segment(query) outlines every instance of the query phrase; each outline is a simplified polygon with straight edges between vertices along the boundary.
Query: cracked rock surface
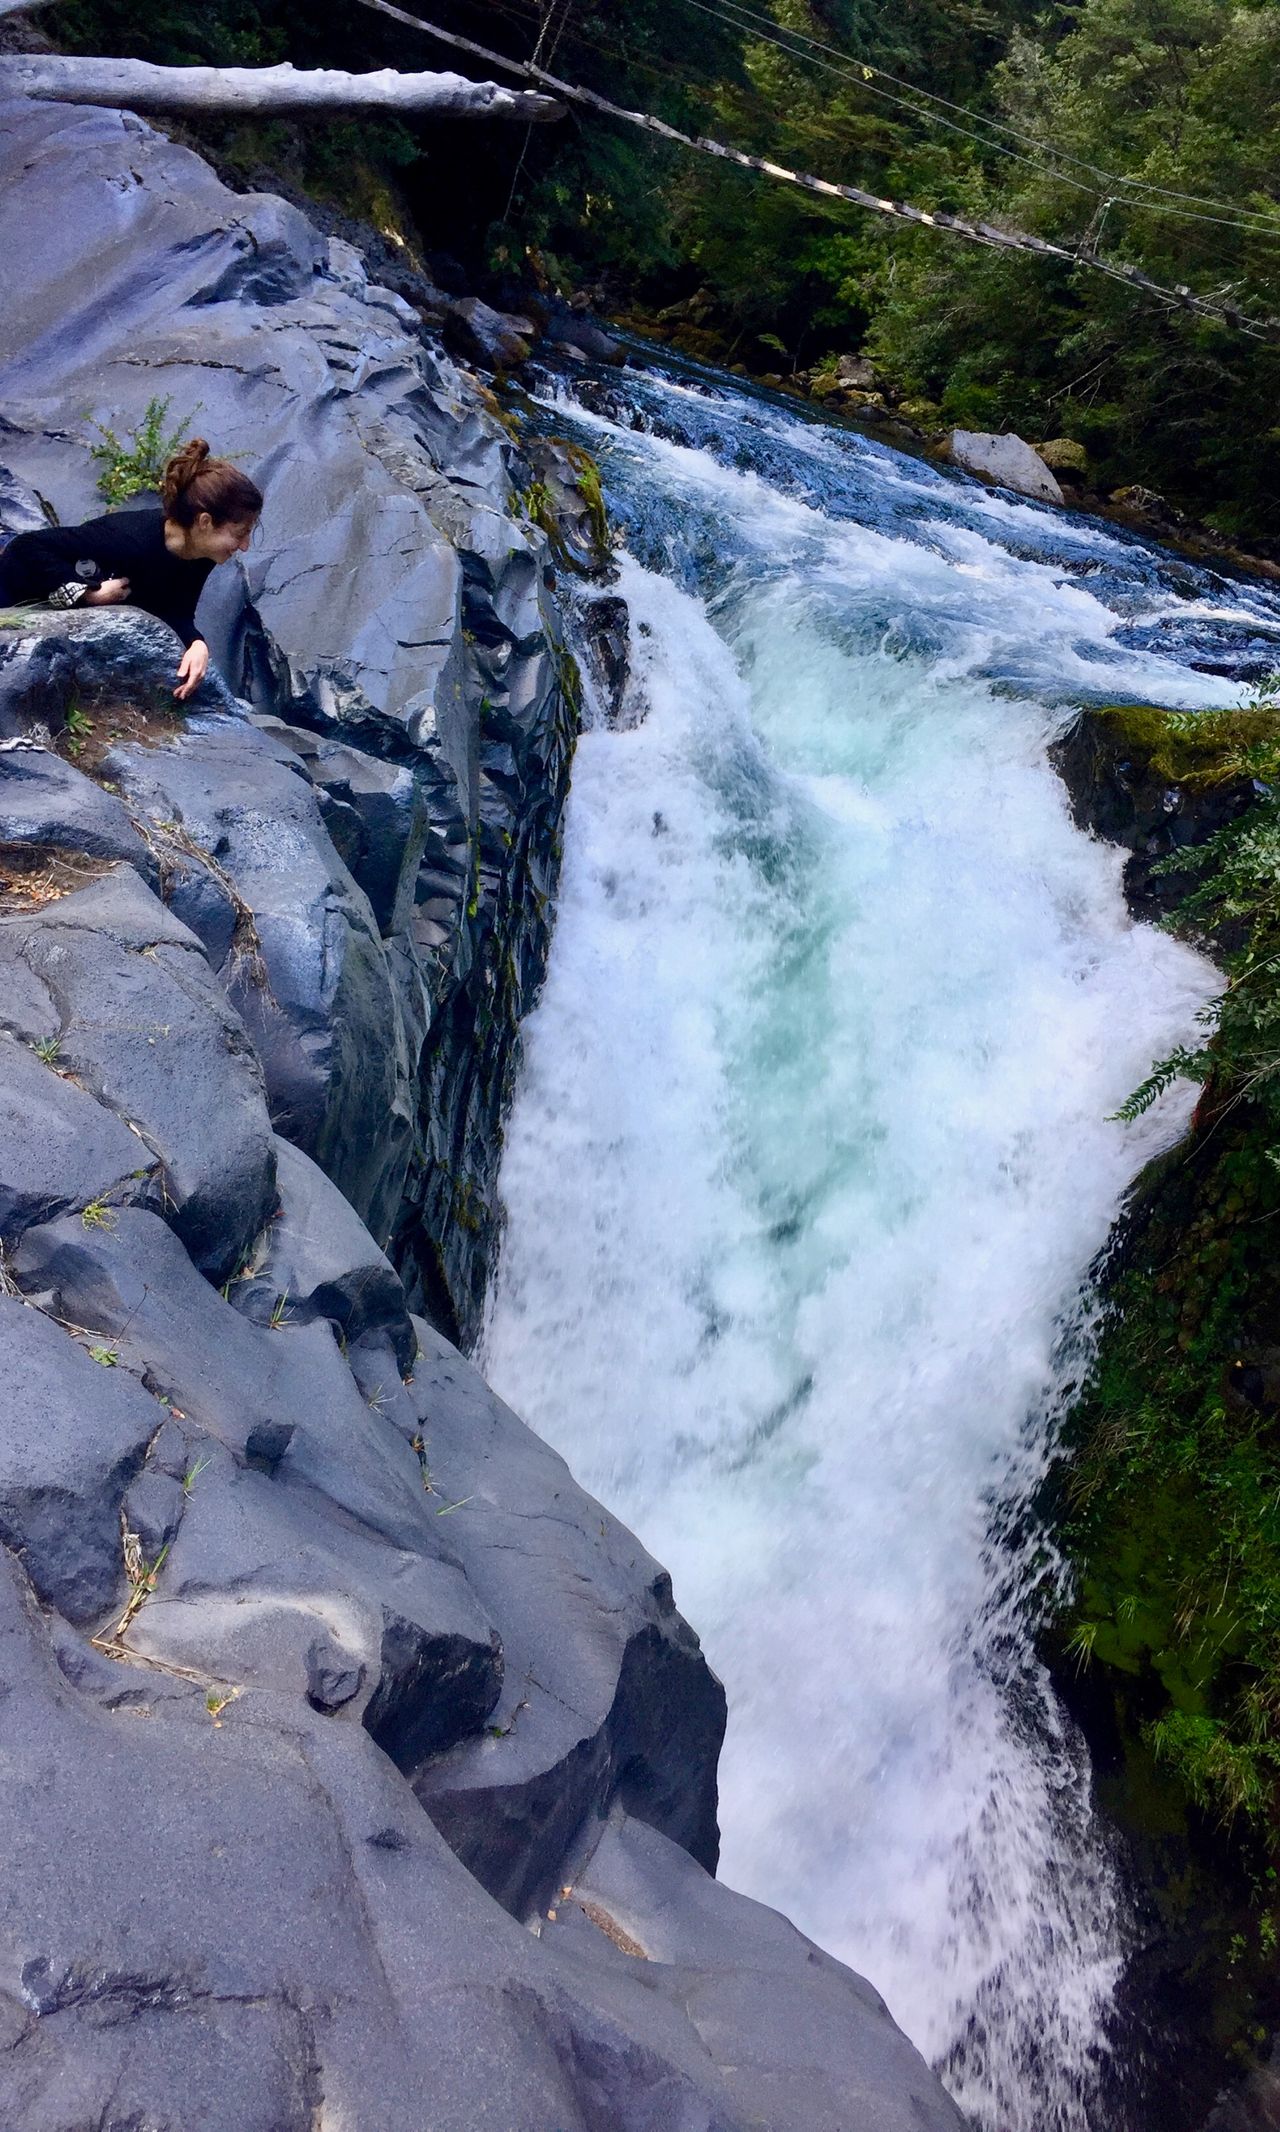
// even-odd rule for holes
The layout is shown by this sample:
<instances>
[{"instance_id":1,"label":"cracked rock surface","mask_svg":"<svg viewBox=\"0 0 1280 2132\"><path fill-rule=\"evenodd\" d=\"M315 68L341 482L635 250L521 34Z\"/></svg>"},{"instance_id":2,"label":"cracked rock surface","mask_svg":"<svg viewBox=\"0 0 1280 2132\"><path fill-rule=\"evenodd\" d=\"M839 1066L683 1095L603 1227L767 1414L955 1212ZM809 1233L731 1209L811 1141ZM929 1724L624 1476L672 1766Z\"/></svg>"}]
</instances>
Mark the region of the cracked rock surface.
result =
<instances>
[{"instance_id":1,"label":"cracked rock surface","mask_svg":"<svg viewBox=\"0 0 1280 2132\"><path fill-rule=\"evenodd\" d=\"M280 202L227 195L200 162L127 116L43 107L0 113L0 216L18 264L4 321L11 501L37 480L84 508L72 417L91 376L136 413L171 371L190 374L220 439L263 466L280 507L215 678L183 719L166 706L175 646L161 625L131 612L21 615L0 643L0 1413L0 2125L28 2132L426 2132L951 2132L962 2120L869 1986L713 1877L723 1695L660 1567L488 1388L451 1339L479 1309L496 1133L520 1009L538 980L572 724L540 549L508 516L501 429L349 256Z\"/></svg>"}]
</instances>

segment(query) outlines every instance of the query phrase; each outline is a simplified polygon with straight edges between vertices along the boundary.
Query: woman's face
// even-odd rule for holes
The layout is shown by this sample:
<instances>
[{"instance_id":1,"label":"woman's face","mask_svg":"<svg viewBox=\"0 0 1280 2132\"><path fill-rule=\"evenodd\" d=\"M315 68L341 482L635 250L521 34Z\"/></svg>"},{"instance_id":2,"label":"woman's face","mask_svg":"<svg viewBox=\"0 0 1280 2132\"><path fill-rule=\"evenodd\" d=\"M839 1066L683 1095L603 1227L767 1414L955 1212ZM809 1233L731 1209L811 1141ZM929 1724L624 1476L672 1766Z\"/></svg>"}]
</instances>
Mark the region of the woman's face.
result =
<instances>
[{"instance_id":1,"label":"woman's face","mask_svg":"<svg viewBox=\"0 0 1280 2132\"><path fill-rule=\"evenodd\" d=\"M191 558L221 563L248 549L257 523L257 517L215 523L208 512L201 512L188 530L187 551Z\"/></svg>"}]
</instances>

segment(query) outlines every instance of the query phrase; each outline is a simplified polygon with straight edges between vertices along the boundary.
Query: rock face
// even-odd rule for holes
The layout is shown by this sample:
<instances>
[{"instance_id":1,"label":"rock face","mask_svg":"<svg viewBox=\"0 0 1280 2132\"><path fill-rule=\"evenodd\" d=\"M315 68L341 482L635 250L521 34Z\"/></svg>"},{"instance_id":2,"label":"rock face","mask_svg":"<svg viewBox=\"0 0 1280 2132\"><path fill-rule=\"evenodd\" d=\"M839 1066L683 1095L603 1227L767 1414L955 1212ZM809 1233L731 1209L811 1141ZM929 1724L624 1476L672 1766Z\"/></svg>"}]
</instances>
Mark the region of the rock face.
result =
<instances>
[{"instance_id":1,"label":"rock face","mask_svg":"<svg viewBox=\"0 0 1280 2132\"><path fill-rule=\"evenodd\" d=\"M184 765L182 789L148 802L192 838L230 839L225 872L242 879L256 847L248 787L294 763L298 871L259 930L285 1023L264 1028L251 992L231 990L259 1045L279 1124L333 1170L403 1269L414 1297L461 1338L475 1333L496 1230L495 1156L521 1019L543 974L577 701L547 580L551 561L543 532L511 511L513 443L487 401L441 349L427 346L410 305L369 281L357 253L277 198L228 193L204 163L127 114L16 103L0 107L0 228L9 297L0 324L4 524L18 530L50 495L65 522L98 510L86 409L125 435L158 396L256 474L267 497L260 547L210 580L200 617L226 681L287 730L208 742L242 755L239 780L214 779L237 823L198 797L215 773ZM52 629L36 662L45 690L33 714L56 726L86 695L75 633ZM167 697L147 623L92 639L95 668L108 699L138 685L137 659ZM232 909L203 869L180 908L207 946ZM325 879L313 835L321 817L348 877L341 889ZM389 1106L396 1127L369 1152L369 1121ZM0 739L18 730L0 666ZM24 716L32 715L32 665L24 659ZM230 700L214 679L200 704ZM107 672L98 644L113 645L117 670Z\"/></svg>"},{"instance_id":2,"label":"rock face","mask_svg":"<svg viewBox=\"0 0 1280 2132\"><path fill-rule=\"evenodd\" d=\"M956 463L986 482L1011 489L1038 500L1060 505L1064 500L1063 492L1054 474L1035 450L1021 438L1012 434L975 433L957 429L951 432L949 443L950 453Z\"/></svg>"},{"instance_id":3,"label":"rock face","mask_svg":"<svg viewBox=\"0 0 1280 2132\"><path fill-rule=\"evenodd\" d=\"M569 736L542 549L505 515L497 443L476 405L440 405L427 356L342 260L316 263L305 225L272 202L233 203L200 164L129 120L95 112L13 114L15 187L76 188L75 229L46 208L48 274L32 265L30 333L43 338L51 393L77 354L63 307L75 291L74 249L99 253L108 294L74 319L105 365L161 367L164 332L259 461L303 419L316 487L371 433L367 494L333 495L259 557L236 685L211 683L189 717L166 701L175 648L162 627L130 612L32 613L0 633L0 2122L29 2132L959 2132L959 2114L866 1984L713 1877L723 1693L675 1606L668 1576L492 1394L446 1335L411 1309L437 1257L439 1317L459 1320L471 1180L488 1175L513 1029L538 970ZM369 311L367 340L347 320L359 420L320 346L346 303ZM386 510L366 635L346 583L369 571L367 512ZM27 401L27 459L56 419Z\"/></svg>"}]
</instances>

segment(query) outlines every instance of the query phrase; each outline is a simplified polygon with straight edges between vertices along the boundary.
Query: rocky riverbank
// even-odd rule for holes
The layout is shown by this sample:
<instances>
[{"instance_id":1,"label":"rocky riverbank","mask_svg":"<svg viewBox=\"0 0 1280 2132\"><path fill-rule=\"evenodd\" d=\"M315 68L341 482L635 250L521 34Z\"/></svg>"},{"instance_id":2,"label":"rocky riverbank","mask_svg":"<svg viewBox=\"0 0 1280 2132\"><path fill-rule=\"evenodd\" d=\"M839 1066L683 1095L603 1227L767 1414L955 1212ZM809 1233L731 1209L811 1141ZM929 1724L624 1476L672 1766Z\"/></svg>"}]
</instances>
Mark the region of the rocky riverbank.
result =
<instances>
[{"instance_id":1,"label":"rocky riverbank","mask_svg":"<svg viewBox=\"0 0 1280 2132\"><path fill-rule=\"evenodd\" d=\"M0 616L0 1309L5 1337L0 1516L6 1758L0 2116L28 2132L217 2123L221 2132L496 2125L525 2132L902 2131L959 2126L959 2115L869 1988L770 1913L716 1883L715 1769L725 1702L660 1568L486 1387L448 1336L474 1328L496 1216L492 1184L519 1019L542 975L576 708L554 598L554 558L517 444L478 384L428 343L403 300L370 283L356 254L275 198L229 195L200 160L127 115L12 106L0 126L8 300L0 329L4 523L93 507L85 409L127 430L159 395L256 470L269 496L262 547L216 583L205 622L223 670L180 718L170 700L175 640L137 613Z\"/></svg>"}]
</instances>

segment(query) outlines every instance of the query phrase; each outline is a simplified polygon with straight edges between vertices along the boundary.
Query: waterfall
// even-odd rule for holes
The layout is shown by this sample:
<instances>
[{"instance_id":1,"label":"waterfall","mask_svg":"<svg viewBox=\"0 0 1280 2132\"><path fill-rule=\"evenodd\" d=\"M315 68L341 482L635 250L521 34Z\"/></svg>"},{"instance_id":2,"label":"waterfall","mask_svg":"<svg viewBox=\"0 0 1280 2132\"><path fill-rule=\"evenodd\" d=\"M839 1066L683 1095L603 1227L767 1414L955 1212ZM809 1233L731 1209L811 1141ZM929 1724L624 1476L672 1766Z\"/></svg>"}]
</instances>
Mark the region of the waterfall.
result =
<instances>
[{"instance_id":1,"label":"waterfall","mask_svg":"<svg viewBox=\"0 0 1280 2132\"><path fill-rule=\"evenodd\" d=\"M977 2124L994 2132L1086 2132L1127 1925L1117 1874L1090 1811L1087 1765L1033 1652L1034 1591L1055 1569L1023 1513L1089 1335L1087 1273L1136 1170L1185 1120L1184 1091L1134 1129L1108 1119L1157 1054L1188 1036L1214 975L1190 949L1126 916L1118 853L1077 832L1045 750L1084 699L1209 706L1240 700L1230 669L1278 634L1275 604L1093 522L995 496L843 431L728 388L648 374L629 383L629 422L562 405L556 415L595 449L625 542L620 588L631 607L637 725L586 730L577 755L551 972L528 1039L501 1175L508 1224L485 1337L491 1380L661 1559L729 1694L730 1725L722 1769L723 1874L870 1977Z\"/></svg>"}]
</instances>

